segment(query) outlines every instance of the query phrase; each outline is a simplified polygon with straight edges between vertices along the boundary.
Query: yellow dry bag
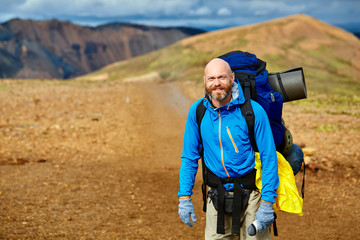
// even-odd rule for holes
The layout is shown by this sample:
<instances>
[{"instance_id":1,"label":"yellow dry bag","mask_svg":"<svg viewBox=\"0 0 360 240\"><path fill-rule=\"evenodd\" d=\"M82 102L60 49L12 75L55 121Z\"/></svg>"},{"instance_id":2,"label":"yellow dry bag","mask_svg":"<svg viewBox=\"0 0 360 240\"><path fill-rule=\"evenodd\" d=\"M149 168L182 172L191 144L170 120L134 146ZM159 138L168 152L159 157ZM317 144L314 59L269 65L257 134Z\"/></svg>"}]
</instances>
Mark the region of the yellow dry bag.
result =
<instances>
[{"instance_id":1,"label":"yellow dry bag","mask_svg":"<svg viewBox=\"0 0 360 240\"><path fill-rule=\"evenodd\" d=\"M279 210L291 213L299 214L297 215L301 216L303 215L302 209L303 207L303 198L300 197L295 181L295 178L291 166L281 154L277 152L278 166L279 182L279 186L277 190L277 196L275 200L276 201L274 205L274 210ZM255 154L255 169L257 169L256 178L256 184L257 188L261 191L262 185L262 175L261 166L260 155L257 151Z\"/></svg>"}]
</instances>

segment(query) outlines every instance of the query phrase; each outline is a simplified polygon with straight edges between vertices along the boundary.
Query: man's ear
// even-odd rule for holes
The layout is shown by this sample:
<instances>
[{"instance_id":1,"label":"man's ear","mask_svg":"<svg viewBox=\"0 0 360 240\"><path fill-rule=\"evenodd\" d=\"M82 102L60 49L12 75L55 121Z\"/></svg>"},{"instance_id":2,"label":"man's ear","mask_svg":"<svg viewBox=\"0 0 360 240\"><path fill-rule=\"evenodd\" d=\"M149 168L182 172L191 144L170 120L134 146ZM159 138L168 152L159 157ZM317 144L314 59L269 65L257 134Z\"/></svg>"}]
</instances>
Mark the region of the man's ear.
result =
<instances>
[{"instance_id":1,"label":"man's ear","mask_svg":"<svg viewBox=\"0 0 360 240\"><path fill-rule=\"evenodd\" d=\"M234 83L235 77L235 73L233 71L232 73L232 83Z\"/></svg>"}]
</instances>

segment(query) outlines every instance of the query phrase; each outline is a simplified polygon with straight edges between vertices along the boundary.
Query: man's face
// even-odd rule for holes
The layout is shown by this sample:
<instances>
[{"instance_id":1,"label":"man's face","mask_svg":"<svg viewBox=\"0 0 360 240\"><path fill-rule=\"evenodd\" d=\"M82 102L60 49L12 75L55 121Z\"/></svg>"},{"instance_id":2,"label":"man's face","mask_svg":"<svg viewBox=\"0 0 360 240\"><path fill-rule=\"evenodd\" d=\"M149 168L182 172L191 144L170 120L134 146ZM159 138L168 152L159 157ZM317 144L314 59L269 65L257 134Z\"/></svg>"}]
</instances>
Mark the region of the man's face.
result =
<instances>
[{"instance_id":1,"label":"man's face","mask_svg":"<svg viewBox=\"0 0 360 240\"><path fill-rule=\"evenodd\" d=\"M210 67L205 71L204 80L205 89L206 93L210 95L213 100L219 101L219 102L223 100L231 94L234 78L233 74L231 70L227 69L225 65L216 65L212 67Z\"/></svg>"}]
</instances>

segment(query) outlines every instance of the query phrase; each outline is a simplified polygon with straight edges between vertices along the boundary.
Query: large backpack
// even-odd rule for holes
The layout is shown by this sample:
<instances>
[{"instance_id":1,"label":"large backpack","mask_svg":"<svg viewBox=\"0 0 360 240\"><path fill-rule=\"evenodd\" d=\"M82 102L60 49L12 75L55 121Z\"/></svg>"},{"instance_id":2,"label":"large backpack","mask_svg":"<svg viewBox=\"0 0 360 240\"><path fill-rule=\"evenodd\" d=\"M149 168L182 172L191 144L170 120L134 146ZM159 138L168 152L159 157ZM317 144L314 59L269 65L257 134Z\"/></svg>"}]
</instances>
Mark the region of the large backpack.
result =
<instances>
[{"instance_id":1,"label":"large backpack","mask_svg":"<svg viewBox=\"0 0 360 240\"><path fill-rule=\"evenodd\" d=\"M233 51L218 57L229 63L231 69L235 74L235 76L238 80L243 90L246 102L250 98L258 102L264 109L268 116L276 147L278 151L282 152L284 145L284 127L282 123L282 118L283 98L281 94L272 89L268 81L268 72L266 69L266 63L251 53L239 51ZM252 131L250 137L253 138L253 133ZM247 110L252 112L252 108Z\"/></svg>"}]
</instances>

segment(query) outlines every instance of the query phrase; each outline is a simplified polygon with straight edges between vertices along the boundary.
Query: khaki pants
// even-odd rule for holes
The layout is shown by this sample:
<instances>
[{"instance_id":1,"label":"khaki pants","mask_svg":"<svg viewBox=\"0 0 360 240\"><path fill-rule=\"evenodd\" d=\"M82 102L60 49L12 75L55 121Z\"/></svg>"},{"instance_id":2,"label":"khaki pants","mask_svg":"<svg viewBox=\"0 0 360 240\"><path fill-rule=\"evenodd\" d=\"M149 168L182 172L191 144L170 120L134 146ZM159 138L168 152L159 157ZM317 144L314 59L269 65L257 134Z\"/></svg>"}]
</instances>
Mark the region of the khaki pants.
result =
<instances>
[{"instance_id":1,"label":"khaki pants","mask_svg":"<svg viewBox=\"0 0 360 240\"><path fill-rule=\"evenodd\" d=\"M248 205L241 219L241 224L240 235L231 234L232 223L232 219L231 215L225 214L225 219L224 224L225 230L225 234L216 234L217 222L217 211L214 207L209 197L207 203L206 221L205 236L205 240L215 240L219 239L234 240L267 240L271 238L270 226L261 233L262 234L258 233L254 236L249 236L247 233L247 229L250 224L255 220L256 213L260 205L260 198L261 196L259 192L254 190L250 195Z\"/></svg>"}]
</instances>

